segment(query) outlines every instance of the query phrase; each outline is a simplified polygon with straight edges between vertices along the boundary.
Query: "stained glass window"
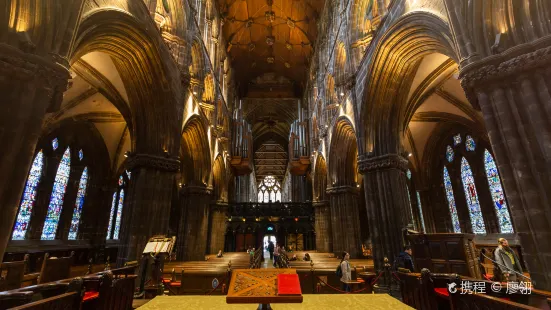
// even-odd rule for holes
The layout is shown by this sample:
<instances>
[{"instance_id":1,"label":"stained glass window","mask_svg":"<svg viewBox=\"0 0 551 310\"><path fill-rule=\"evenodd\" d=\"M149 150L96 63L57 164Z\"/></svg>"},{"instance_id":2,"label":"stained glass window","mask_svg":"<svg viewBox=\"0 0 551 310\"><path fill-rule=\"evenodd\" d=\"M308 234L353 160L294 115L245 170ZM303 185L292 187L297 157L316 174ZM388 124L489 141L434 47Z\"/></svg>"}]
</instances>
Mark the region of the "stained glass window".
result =
<instances>
[{"instance_id":1,"label":"stained glass window","mask_svg":"<svg viewBox=\"0 0 551 310\"><path fill-rule=\"evenodd\" d=\"M77 236L82 210L82 205L83 207L86 192L88 177L88 172L87 167L85 167L81 176L79 184L79 189L78 189L76 201L68 237L69 240L75 240Z\"/></svg>"},{"instance_id":2,"label":"stained glass window","mask_svg":"<svg viewBox=\"0 0 551 310\"><path fill-rule=\"evenodd\" d=\"M417 201L419 209L421 223L423 231L424 232L426 232L424 220L422 208L421 202L420 195L419 191L416 192Z\"/></svg>"},{"instance_id":3,"label":"stained glass window","mask_svg":"<svg viewBox=\"0 0 551 310\"><path fill-rule=\"evenodd\" d=\"M271 202L281 201L281 187L279 182L275 178L275 177L270 175L265 177L261 182L258 188L258 202L265 203Z\"/></svg>"},{"instance_id":4,"label":"stained glass window","mask_svg":"<svg viewBox=\"0 0 551 310\"><path fill-rule=\"evenodd\" d=\"M463 156L461 163L461 176L468 207L472 226L473 233L478 234L485 234L486 232L485 226L479 202L475 184L471 168L467 160Z\"/></svg>"},{"instance_id":5,"label":"stained glass window","mask_svg":"<svg viewBox=\"0 0 551 310\"><path fill-rule=\"evenodd\" d=\"M461 233L461 229L459 220L456 207L452 185L448 170L445 166L443 172L443 179L445 187L446 195L452 221L453 227L455 233Z\"/></svg>"},{"instance_id":6,"label":"stained glass window","mask_svg":"<svg viewBox=\"0 0 551 310\"><path fill-rule=\"evenodd\" d=\"M129 180L131 179L131 172L127 170L126 169L126 173Z\"/></svg>"},{"instance_id":7,"label":"stained glass window","mask_svg":"<svg viewBox=\"0 0 551 310\"><path fill-rule=\"evenodd\" d=\"M119 177L118 184L120 186L124 185L124 180L122 175Z\"/></svg>"},{"instance_id":8,"label":"stained glass window","mask_svg":"<svg viewBox=\"0 0 551 310\"><path fill-rule=\"evenodd\" d=\"M58 143L58 139L56 138L55 137L52 141L52 147L54 151L57 150L59 144Z\"/></svg>"},{"instance_id":9,"label":"stained glass window","mask_svg":"<svg viewBox=\"0 0 551 310\"><path fill-rule=\"evenodd\" d=\"M485 150L484 155L485 168L489 186L490 191L494 202L500 228L500 233L514 233L513 227L505 199L504 191L501 184L498 170L493 157L488 150Z\"/></svg>"},{"instance_id":10,"label":"stained glass window","mask_svg":"<svg viewBox=\"0 0 551 310\"><path fill-rule=\"evenodd\" d=\"M64 196L66 191L66 187L69 179L70 169L70 149L68 146L65 152L58 167L47 213L41 237L41 240L54 240L55 238L60 216L62 209Z\"/></svg>"},{"instance_id":11,"label":"stained glass window","mask_svg":"<svg viewBox=\"0 0 551 310\"><path fill-rule=\"evenodd\" d=\"M84 155L83 152L83 151L84 150L80 149L78 154L79 158L79 160L82 160Z\"/></svg>"},{"instance_id":12,"label":"stained glass window","mask_svg":"<svg viewBox=\"0 0 551 310\"><path fill-rule=\"evenodd\" d=\"M406 173L406 175L409 181L410 180L411 180L412 175L410 170L408 169Z\"/></svg>"},{"instance_id":13,"label":"stained glass window","mask_svg":"<svg viewBox=\"0 0 551 310\"><path fill-rule=\"evenodd\" d=\"M20 206L12 236L12 240L24 240L31 216L36 196L36 188L40 181L43 167L43 153L41 149L37 154L34 159L29 173Z\"/></svg>"},{"instance_id":14,"label":"stained glass window","mask_svg":"<svg viewBox=\"0 0 551 310\"><path fill-rule=\"evenodd\" d=\"M412 222L415 228L417 226L416 223L414 214L413 209L411 202L410 195L409 187L406 183L407 195L408 201L410 209L410 210L412 217ZM409 170L408 171L409 173Z\"/></svg>"},{"instance_id":15,"label":"stained glass window","mask_svg":"<svg viewBox=\"0 0 551 310\"><path fill-rule=\"evenodd\" d=\"M451 146L449 144L446 149L446 157L448 161L448 162L452 162L454 158L454 152Z\"/></svg>"},{"instance_id":16,"label":"stained glass window","mask_svg":"<svg viewBox=\"0 0 551 310\"><path fill-rule=\"evenodd\" d=\"M108 230L106 239L110 239L112 231L114 214L116 206L117 198L117 193L116 191L113 195L112 204L112 208L111 206L109 221L108 226Z\"/></svg>"},{"instance_id":17,"label":"stained glass window","mask_svg":"<svg viewBox=\"0 0 551 310\"><path fill-rule=\"evenodd\" d=\"M119 238L120 226L121 222L122 212L124 201L124 189L121 189L120 191L116 217L115 224L114 228L113 239L117 239Z\"/></svg>"},{"instance_id":18,"label":"stained glass window","mask_svg":"<svg viewBox=\"0 0 551 310\"><path fill-rule=\"evenodd\" d=\"M466 139L465 146L467 151L474 151L476 147L475 141L474 141L472 137L468 135L467 137L466 135Z\"/></svg>"},{"instance_id":19,"label":"stained glass window","mask_svg":"<svg viewBox=\"0 0 551 310\"><path fill-rule=\"evenodd\" d=\"M454 142L454 146L456 146L462 142L461 134L458 134L453 137Z\"/></svg>"}]
</instances>

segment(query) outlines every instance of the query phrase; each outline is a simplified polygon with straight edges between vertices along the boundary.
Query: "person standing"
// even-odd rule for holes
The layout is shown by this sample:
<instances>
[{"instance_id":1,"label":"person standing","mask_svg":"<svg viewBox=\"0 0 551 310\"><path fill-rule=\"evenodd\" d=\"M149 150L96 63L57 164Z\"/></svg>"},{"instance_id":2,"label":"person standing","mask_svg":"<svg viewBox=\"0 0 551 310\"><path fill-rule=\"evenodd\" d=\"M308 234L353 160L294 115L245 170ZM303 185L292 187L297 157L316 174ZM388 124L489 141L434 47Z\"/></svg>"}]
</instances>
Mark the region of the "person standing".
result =
<instances>
[{"instance_id":1,"label":"person standing","mask_svg":"<svg viewBox=\"0 0 551 310\"><path fill-rule=\"evenodd\" d=\"M268 249L270 256L270 260L273 260L274 256L274 243L270 240L268 244Z\"/></svg>"},{"instance_id":2,"label":"person standing","mask_svg":"<svg viewBox=\"0 0 551 310\"><path fill-rule=\"evenodd\" d=\"M273 266L277 268L279 266L277 266L279 258L279 245L276 245L276 246L273 253L274 258L273 262Z\"/></svg>"},{"instance_id":3,"label":"person standing","mask_svg":"<svg viewBox=\"0 0 551 310\"><path fill-rule=\"evenodd\" d=\"M522 274L523 272L519 259L515 252L511 249L506 238L498 238L499 247L494 252L495 259L497 263L497 267L503 276L505 281L518 282L519 278L517 273Z\"/></svg>"},{"instance_id":4,"label":"person standing","mask_svg":"<svg viewBox=\"0 0 551 310\"><path fill-rule=\"evenodd\" d=\"M351 279L351 270L349 260L350 256L348 252L344 251L343 253L343 257L340 263L340 266L342 275L340 280L343 284L343 290L347 292L351 291L350 285L347 283L352 280Z\"/></svg>"}]
</instances>

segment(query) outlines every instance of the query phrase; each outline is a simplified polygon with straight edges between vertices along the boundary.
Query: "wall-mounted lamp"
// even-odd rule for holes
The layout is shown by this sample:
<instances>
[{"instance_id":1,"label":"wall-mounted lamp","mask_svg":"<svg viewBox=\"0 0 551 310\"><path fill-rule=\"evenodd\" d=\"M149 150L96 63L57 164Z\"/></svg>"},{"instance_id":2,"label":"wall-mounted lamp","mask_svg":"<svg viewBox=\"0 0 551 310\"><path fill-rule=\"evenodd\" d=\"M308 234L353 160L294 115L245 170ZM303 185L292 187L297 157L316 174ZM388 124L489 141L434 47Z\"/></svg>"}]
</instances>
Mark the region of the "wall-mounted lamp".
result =
<instances>
[{"instance_id":1,"label":"wall-mounted lamp","mask_svg":"<svg viewBox=\"0 0 551 310\"><path fill-rule=\"evenodd\" d=\"M409 152L408 157L410 157L414 154L410 153Z\"/></svg>"},{"instance_id":2,"label":"wall-mounted lamp","mask_svg":"<svg viewBox=\"0 0 551 310\"><path fill-rule=\"evenodd\" d=\"M342 93L341 91L340 96L344 96L345 95L343 91Z\"/></svg>"}]
</instances>

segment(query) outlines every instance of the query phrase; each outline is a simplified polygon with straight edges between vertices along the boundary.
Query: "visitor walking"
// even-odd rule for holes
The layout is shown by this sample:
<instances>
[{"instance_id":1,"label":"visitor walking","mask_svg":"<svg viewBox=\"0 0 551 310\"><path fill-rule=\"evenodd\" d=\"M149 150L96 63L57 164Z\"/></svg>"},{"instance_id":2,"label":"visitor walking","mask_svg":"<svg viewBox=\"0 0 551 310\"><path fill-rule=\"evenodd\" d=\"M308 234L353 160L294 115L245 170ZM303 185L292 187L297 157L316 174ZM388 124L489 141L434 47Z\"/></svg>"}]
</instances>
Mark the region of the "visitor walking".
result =
<instances>
[{"instance_id":1,"label":"visitor walking","mask_svg":"<svg viewBox=\"0 0 551 310\"><path fill-rule=\"evenodd\" d=\"M342 274L340 280L343 284L343 290L347 292L351 291L350 285L347 283L352 280L351 279L351 270L349 260L350 256L348 252L344 251L342 255L343 255L343 257L340 263L340 270Z\"/></svg>"},{"instance_id":2,"label":"visitor walking","mask_svg":"<svg viewBox=\"0 0 551 310\"><path fill-rule=\"evenodd\" d=\"M270 240L268 244L268 251L270 255L270 260L273 260L274 256L274 243Z\"/></svg>"}]
</instances>

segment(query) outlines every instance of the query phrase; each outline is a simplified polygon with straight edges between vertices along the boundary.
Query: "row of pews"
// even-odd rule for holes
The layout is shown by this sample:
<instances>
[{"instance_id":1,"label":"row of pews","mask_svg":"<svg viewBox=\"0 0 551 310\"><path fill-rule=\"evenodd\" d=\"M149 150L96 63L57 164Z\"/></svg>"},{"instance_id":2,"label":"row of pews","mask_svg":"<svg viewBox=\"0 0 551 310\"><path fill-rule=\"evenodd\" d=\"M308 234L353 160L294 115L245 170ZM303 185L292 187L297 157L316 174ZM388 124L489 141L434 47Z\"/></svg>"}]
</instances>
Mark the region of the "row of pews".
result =
<instances>
[{"instance_id":1,"label":"row of pews","mask_svg":"<svg viewBox=\"0 0 551 310\"><path fill-rule=\"evenodd\" d=\"M56 258L46 254L39 273L26 274L26 261L4 263L0 264L0 310L7 309L123 309L131 309L135 287L137 263L129 263L124 268L110 269L108 263L104 269L109 269L93 273L94 266L90 264L86 269L86 274L81 274L81 277L71 277L72 271L72 256ZM27 285L30 281L34 285Z\"/></svg>"},{"instance_id":2,"label":"row of pews","mask_svg":"<svg viewBox=\"0 0 551 310\"><path fill-rule=\"evenodd\" d=\"M547 310L551 309L551 292L537 290L532 288L529 293L525 291L508 292L506 283L495 284L495 282L467 277L460 276L455 274L431 273L428 269L424 269L419 273L412 273L396 272L400 282L400 288L403 302L416 309L431 310L449 309L458 310L484 309L501 310L531 310L542 309ZM476 289L468 283L479 283ZM450 293L449 287L454 291L456 293Z\"/></svg>"},{"instance_id":3,"label":"row of pews","mask_svg":"<svg viewBox=\"0 0 551 310\"><path fill-rule=\"evenodd\" d=\"M184 262L178 261L164 262L163 281L166 293L173 295L223 295L227 293L232 270L239 269L258 268L256 257L244 252L237 252L233 253L225 253L223 257L219 258L214 255L207 255L205 261L192 261ZM339 293L332 288L340 289L342 284L336 274L336 269L339 265L340 259L329 253L308 252L312 261L302 261L305 252L287 253L287 257L297 255L298 261L288 260L289 268L296 269L301 283L302 292L307 294L314 293L322 293L326 294ZM351 259L350 263L352 267L352 275L353 283L358 289L370 285L371 280L375 277L373 261L366 259ZM369 287L362 292L369 293L373 290Z\"/></svg>"}]
</instances>

